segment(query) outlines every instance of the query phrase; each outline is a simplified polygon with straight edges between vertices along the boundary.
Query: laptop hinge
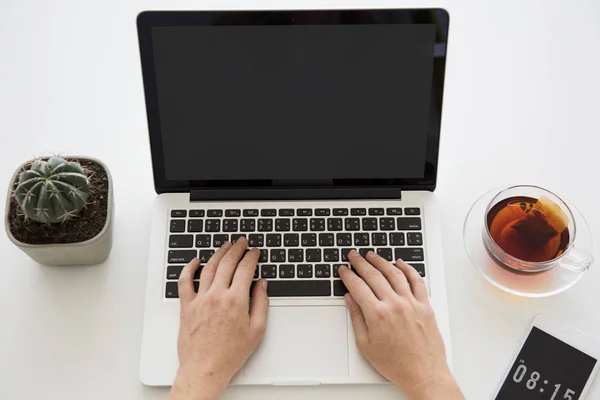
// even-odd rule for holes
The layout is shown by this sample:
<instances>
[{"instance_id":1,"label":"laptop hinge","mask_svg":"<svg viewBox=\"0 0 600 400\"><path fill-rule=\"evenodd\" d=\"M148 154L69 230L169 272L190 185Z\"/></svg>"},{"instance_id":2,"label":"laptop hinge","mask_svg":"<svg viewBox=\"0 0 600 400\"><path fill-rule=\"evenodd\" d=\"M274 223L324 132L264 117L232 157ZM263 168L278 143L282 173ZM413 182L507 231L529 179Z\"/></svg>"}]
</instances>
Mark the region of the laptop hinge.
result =
<instances>
[{"instance_id":1,"label":"laptop hinge","mask_svg":"<svg viewBox=\"0 0 600 400\"><path fill-rule=\"evenodd\" d=\"M312 200L335 199L401 199L401 188L379 187L344 187L330 188L316 187L294 188L286 187L288 188L209 188L190 190L190 201L223 201L266 200Z\"/></svg>"}]
</instances>

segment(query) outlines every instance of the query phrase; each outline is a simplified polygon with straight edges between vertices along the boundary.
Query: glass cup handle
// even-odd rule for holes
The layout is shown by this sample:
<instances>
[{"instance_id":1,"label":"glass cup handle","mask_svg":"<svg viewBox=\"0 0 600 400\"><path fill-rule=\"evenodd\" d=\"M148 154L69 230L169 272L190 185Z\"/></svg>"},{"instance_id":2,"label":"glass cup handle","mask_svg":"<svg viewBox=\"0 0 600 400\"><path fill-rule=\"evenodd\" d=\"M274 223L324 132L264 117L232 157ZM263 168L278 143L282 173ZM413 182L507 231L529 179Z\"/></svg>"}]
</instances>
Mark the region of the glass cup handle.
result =
<instances>
[{"instance_id":1,"label":"glass cup handle","mask_svg":"<svg viewBox=\"0 0 600 400\"><path fill-rule=\"evenodd\" d=\"M584 272L588 270L592 264L594 260L593 256L587 251L579 248L573 247L562 259L559 263L560 267L570 270L578 272Z\"/></svg>"}]
</instances>

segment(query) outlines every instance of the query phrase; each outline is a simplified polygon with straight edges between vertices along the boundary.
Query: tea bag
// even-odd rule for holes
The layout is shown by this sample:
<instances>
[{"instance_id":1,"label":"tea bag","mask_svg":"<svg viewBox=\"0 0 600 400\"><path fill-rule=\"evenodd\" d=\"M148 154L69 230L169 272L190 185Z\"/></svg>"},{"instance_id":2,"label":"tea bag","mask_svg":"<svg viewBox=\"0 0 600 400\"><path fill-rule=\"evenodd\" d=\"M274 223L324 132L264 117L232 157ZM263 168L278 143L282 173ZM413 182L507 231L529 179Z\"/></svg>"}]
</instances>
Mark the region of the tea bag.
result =
<instances>
[{"instance_id":1,"label":"tea bag","mask_svg":"<svg viewBox=\"0 0 600 400\"><path fill-rule=\"evenodd\" d=\"M512 229L519 233L523 239L528 241L532 245L541 249L552 239L563 231L568 225L568 218L559 206L547 197L542 196L538 200L527 212L527 216L512 225Z\"/></svg>"}]
</instances>

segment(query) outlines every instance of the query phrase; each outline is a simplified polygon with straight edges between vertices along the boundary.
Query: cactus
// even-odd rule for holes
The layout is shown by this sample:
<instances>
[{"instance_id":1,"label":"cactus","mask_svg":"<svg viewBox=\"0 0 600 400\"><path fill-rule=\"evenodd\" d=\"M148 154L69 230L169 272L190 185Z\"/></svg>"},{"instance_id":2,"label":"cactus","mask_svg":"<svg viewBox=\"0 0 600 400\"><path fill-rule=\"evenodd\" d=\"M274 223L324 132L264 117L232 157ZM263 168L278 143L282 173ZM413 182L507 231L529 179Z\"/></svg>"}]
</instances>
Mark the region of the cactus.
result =
<instances>
[{"instance_id":1,"label":"cactus","mask_svg":"<svg viewBox=\"0 0 600 400\"><path fill-rule=\"evenodd\" d=\"M17 203L28 218L46 224L65 222L76 216L85 205L90 193L90 187L89 182L80 164L76 162L69 162L59 157L52 157L47 160L35 160L28 169L20 173L15 194Z\"/></svg>"}]
</instances>

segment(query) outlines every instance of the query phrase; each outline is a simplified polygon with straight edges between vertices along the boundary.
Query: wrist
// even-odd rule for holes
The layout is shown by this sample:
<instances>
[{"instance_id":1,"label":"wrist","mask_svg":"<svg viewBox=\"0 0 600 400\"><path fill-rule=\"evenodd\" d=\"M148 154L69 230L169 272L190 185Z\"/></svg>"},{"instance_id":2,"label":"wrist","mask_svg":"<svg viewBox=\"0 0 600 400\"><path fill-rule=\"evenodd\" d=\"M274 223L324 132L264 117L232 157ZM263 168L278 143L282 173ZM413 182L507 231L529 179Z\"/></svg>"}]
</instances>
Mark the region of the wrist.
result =
<instances>
[{"instance_id":1,"label":"wrist","mask_svg":"<svg viewBox=\"0 0 600 400\"><path fill-rule=\"evenodd\" d=\"M406 390L405 395L411 400L435 400L439 399L452 400L464 400L464 397L459 387L448 368L438 373L432 375L430 379L422 381L422 382L415 386Z\"/></svg>"},{"instance_id":2,"label":"wrist","mask_svg":"<svg viewBox=\"0 0 600 400\"><path fill-rule=\"evenodd\" d=\"M204 375L180 368L177 373L177 375L170 392L169 400L217 400L226 388L229 383L216 377Z\"/></svg>"}]
</instances>

